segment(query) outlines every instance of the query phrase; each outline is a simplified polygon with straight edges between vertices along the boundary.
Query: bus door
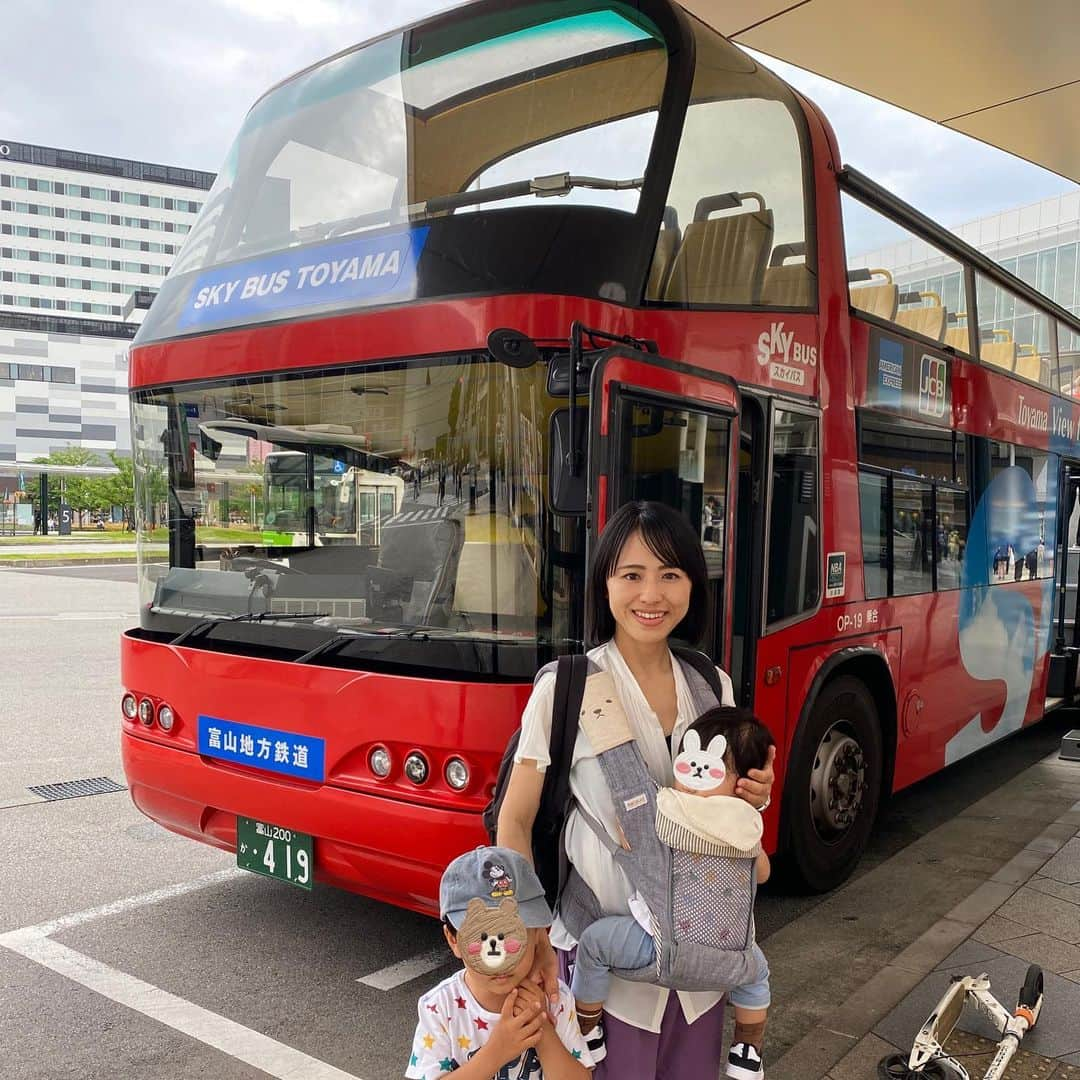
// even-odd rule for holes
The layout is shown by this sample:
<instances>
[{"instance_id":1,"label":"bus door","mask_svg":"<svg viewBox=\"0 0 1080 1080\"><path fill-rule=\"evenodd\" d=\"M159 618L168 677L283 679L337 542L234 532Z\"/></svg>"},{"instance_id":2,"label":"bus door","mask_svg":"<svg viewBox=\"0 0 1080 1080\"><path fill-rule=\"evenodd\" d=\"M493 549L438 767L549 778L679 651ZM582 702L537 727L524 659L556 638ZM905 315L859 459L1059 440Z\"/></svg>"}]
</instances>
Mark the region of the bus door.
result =
<instances>
[{"instance_id":1,"label":"bus door","mask_svg":"<svg viewBox=\"0 0 1080 1080\"><path fill-rule=\"evenodd\" d=\"M591 516L590 543L594 542L605 521L623 503L635 500L655 500L676 508L684 514L701 538L712 595L712 620L702 648L722 666L731 667L734 558L732 547L738 488L740 394L731 377L623 347L604 352L593 369L591 396L593 408L589 469Z\"/></svg>"},{"instance_id":2,"label":"bus door","mask_svg":"<svg viewBox=\"0 0 1080 1080\"><path fill-rule=\"evenodd\" d=\"M1080 602L1080 494L1080 462L1064 460L1061 466L1060 499L1055 554L1056 599L1055 622L1046 705L1051 707L1063 701L1071 705L1077 693L1078 659L1080 655L1080 621L1078 609Z\"/></svg>"}]
</instances>

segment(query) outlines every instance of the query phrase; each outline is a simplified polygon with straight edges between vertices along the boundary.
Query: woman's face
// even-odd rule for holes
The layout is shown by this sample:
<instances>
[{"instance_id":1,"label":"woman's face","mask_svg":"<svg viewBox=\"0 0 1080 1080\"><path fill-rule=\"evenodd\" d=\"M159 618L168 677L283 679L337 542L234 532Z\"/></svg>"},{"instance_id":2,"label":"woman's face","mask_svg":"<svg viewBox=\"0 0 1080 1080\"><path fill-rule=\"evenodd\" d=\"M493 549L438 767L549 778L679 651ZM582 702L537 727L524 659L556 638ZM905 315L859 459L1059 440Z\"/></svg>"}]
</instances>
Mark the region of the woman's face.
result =
<instances>
[{"instance_id":1,"label":"woman's face","mask_svg":"<svg viewBox=\"0 0 1080 1080\"><path fill-rule=\"evenodd\" d=\"M646 544L639 532L635 532L625 543L606 582L609 606L616 625L616 640L621 634L641 645L665 641L684 618L689 608L692 587L689 576L679 568L665 566Z\"/></svg>"}]
</instances>

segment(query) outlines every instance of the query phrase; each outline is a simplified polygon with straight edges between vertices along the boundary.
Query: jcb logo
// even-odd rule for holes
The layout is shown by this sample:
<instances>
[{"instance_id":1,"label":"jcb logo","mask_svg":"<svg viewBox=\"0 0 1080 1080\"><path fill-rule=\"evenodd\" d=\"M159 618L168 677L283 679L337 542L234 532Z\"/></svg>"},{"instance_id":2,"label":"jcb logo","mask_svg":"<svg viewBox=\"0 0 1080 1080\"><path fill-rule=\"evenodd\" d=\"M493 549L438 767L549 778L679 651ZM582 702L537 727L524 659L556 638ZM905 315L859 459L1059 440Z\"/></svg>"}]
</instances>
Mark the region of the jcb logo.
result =
<instances>
[{"instance_id":1,"label":"jcb logo","mask_svg":"<svg viewBox=\"0 0 1080 1080\"><path fill-rule=\"evenodd\" d=\"M923 355L921 362L918 411L924 415L935 417L943 417L945 413L947 384L947 365L943 359L929 355Z\"/></svg>"}]
</instances>

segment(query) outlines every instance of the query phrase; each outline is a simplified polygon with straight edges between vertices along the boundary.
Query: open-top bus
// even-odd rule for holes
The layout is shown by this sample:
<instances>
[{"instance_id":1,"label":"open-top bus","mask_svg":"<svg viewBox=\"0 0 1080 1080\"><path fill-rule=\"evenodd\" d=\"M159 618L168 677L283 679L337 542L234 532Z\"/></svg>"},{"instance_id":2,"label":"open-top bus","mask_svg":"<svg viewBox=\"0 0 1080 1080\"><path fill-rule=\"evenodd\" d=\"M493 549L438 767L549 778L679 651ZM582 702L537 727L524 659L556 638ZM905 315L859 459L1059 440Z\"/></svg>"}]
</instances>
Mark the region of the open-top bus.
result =
<instances>
[{"instance_id":1,"label":"open-top bus","mask_svg":"<svg viewBox=\"0 0 1080 1080\"><path fill-rule=\"evenodd\" d=\"M123 758L134 802L173 831L237 852L242 864L307 886L311 877L430 912L443 866L481 838L480 814L538 666L584 645L583 578L590 549L612 510L629 498L663 499L702 530L716 612L705 645L778 738L778 798L766 816L768 841L814 889L830 888L853 869L883 797L1030 723L1076 686L1075 562L1065 558L1080 467L1073 366L1078 320L843 163L829 124L813 104L674 3L480 1L341 53L283 82L254 105L130 353L137 476L163 470L179 493L205 449L192 428L224 422L279 454L305 453L303 505L315 506L316 461L403 477L399 526L319 544L311 529L224 561L173 496L167 561L142 546L140 623L123 636ZM912 255L946 267L920 288L901 287L891 267L845 256L845 231L868 214L910 239Z\"/></svg>"}]
</instances>

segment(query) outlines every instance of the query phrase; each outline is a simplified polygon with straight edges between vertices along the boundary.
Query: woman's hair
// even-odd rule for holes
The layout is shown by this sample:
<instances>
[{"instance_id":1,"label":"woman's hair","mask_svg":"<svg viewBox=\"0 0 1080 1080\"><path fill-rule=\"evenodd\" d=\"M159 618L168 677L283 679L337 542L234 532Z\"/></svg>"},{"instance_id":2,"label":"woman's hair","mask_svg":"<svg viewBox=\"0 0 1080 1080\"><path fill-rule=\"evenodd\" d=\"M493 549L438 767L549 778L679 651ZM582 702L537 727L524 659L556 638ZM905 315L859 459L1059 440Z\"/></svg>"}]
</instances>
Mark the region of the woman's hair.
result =
<instances>
[{"instance_id":1,"label":"woman's hair","mask_svg":"<svg viewBox=\"0 0 1080 1080\"><path fill-rule=\"evenodd\" d=\"M710 623L711 603L706 564L699 537L685 517L673 508L659 502L635 501L622 505L605 525L594 552L586 587L586 633L592 644L607 641L615 634L615 624L608 601L607 580L613 573L625 543L636 531L640 533L646 545L664 566L680 569L691 579L691 594L687 613L671 636L696 645L705 635Z\"/></svg>"},{"instance_id":2,"label":"woman's hair","mask_svg":"<svg viewBox=\"0 0 1080 1080\"><path fill-rule=\"evenodd\" d=\"M719 706L704 712L687 729L697 732L702 747L707 747L711 739L718 735L723 735L727 741L727 755L738 777L746 776L750 769L764 769L770 747L775 745L775 740L766 726L748 709L731 706Z\"/></svg>"}]
</instances>

